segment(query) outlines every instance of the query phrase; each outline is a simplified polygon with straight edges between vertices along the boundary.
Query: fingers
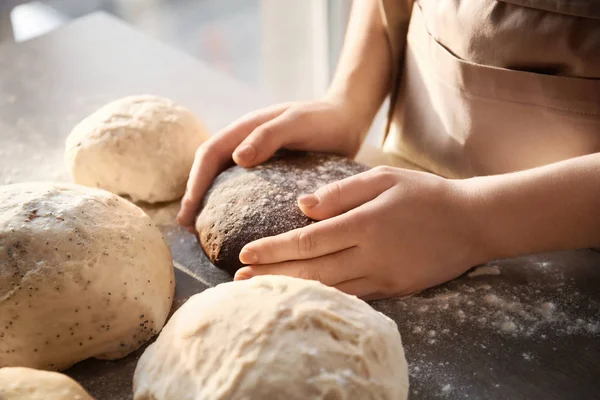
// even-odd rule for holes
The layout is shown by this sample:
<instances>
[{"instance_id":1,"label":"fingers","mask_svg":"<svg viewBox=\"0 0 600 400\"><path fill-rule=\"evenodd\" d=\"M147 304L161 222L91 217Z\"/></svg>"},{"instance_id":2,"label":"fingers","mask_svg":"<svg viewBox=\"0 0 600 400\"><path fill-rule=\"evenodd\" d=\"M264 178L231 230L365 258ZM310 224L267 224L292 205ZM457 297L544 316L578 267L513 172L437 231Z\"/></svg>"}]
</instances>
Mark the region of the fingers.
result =
<instances>
[{"instance_id":1,"label":"fingers","mask_svg":"<svg viewBox=\"0 0 600 400\"><path fill-rule=\"evenodd\" d=\"M332 286L342 282L364 276L366 274L368 266L358 260L358 249L352 248L340 252L309 260L291 261L273 264L242 267L235 275L235 280L240 280L249 279L255 276L264 275L282 275L312 280L316 280L328 285Z\"/></svg>"},{"instance_id":2,"label":"fingers","mask_svg":"<svg viewBox=\"0 0 600 400\"><path fill-rule=\"evenodd\" d=\"M378 167L370 170L333 183L320 188L312 194L303 195L298 198L298 204L302 211L309 217L316 220L324 220L344 213L372 200L391 187L397 182L396 173L394 168L384 167Z\"/></svg>"},{"instance_id":3,"label":"fingers","mask_svg":"<svg viewBox=\"0 0 600 400\"><path fill-rule=\"evenodd\" d=\"M299 260L319 257L354 247L360 242L360 215L344 215L297 229L275 236L262 238L246 245L240 253L239 260L245 264L270 264L293 260Z\"/></svg>"},{"instance_id":4,"label":"fingers","mask_svg":"<svg viewBox=\"0 0 600 400\"><path fill-rule=\"evenodd\" d=\"M257 127L250 133L236 149L233 154L233 158L237 165L248 168L255 166L266 161L279 149L303 137L306 132L311 129L311 125L305 121L306 115L293 112L288 109L273 119Z\"/></svg>"},{"instance_id":5,"label":"fingers","mask_svg":"<svg viewBox=\"0 0 600 400\"><path fill-rule=\"evenodd\" d=\"M280 104L247 115L229 126L211 138L198 148L191 170L187 185L187 189L182 201L181 208L178 214L177 219L179 224L186 227L192 227L203 196L218 173L225 168L227 164L231 162L231 154L247 135L263 123L277 117L288 108L290 104Z\"/></svg>"},{"instance_id":6,"label":"fingers","mask_svg":"<svg viewBox=\"0 0 600 400\"><path fill-rule=\"evenodd\" d=\"M203 197L210 184L214 178L226 165L228 160L211 150L210 145L206 146L202 145L197 151L188 182L186 192L181 202L181 208L177 216L177 220L180 225L185 227L192 228Z\"/></svg>"},{"instance_id":7,"label":"fingers","mask_svg":"<svg viewBox=\"0 0 600 400\"><path fill-rule=\"evenodd\" d=\"M281 146L283 139L282 134L290 124L283 114L276 118L256 128L236 149L233 154L234 161L240 166L248 168L259 164L269 159Z\"/></svg>"}]
</instances>

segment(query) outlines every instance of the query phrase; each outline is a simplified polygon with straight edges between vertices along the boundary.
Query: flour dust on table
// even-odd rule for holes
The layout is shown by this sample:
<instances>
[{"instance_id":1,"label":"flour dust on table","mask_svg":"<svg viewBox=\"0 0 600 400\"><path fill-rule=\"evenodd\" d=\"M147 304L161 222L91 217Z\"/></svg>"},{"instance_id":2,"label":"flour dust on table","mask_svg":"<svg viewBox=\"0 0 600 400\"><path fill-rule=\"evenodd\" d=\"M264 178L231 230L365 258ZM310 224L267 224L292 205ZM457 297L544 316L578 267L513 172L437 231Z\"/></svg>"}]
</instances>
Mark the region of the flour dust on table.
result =
<instances>
[{"instance_id":1,"label":"flour dust on table","mask_svg":"<svg viewBox=\"0 0 600 400\"><path fill-rule=\"evenodd\" d=\"M600 337L600 303L588 299L567 276L561 264L552 261L551 257L539 256L539 260L531 256L529 262L514 269L511 260L499 261L476 268L461 278L412 297L371 302L374 308L389 315L402 315L400 326L409 364L410 376L421 385L430 385L439 384L438 396L451 398L462 397L468 390L463 376L456 374L456 363L464 362L475 353L485 354L491 365L497 358L511 357L522 363L536 364L539 349L557 349L557 341L566 340L571 336L586 337ZM455 358L440 361L440 354L446 352L450 345ZM505 382L500 380L489 383L490 390L501 390ZM503 343L506 347L501 354L494 350L494 343ZM416 396L420 388L414 387Z\"/></svg>"}]
</instances>

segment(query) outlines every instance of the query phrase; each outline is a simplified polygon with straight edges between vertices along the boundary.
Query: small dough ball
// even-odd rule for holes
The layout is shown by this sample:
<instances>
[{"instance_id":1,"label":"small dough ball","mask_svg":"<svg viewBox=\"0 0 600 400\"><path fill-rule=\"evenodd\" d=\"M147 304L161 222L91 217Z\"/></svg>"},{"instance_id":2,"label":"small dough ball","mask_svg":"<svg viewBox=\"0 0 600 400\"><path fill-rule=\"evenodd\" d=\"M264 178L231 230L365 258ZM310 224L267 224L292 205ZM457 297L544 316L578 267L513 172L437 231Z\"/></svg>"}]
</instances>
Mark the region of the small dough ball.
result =
<instances>
[{"instance_id":1,"label":"small dough ball","mask_svg":"<svg viewBox=\"0 0 600 400\"><path fill-rule=\"evenodd\" d=\"M28 368L13 367L11 368L0 368L0 399L5 400L94 400L77 382L65 375L55 372L42 371Z\"/></svg>"},{"instance_id":2,"label":"small dough ball","mask_svg":"<svg viewBox=\"0 0 600 400\"><path fill-rule=\"evenodd\" d=\"M101 188L117 194L129 196L133 201L142 201L151 203L175 200L184 194L187 180L194 158L195 151L209 136L207 129L191 112L167 99L154 96L131 96L109 103L76 125L67 139L65 157L68 170L74 182L82 185Z\"/></svg>"},{"instance_id":3,"label":"small dough ball","mask_svg":"<svg viewBox=\"0 0 600 400\"><path fill-rule=\"evenodd\" d=\"M76 185L46 182L0 186L0 367L17 366L56 370L63 369L87 358L118 359L137 349L161 329L169 313L174 291L174 272L170 251L159 230L148 216L137 206L106 191Z\"/></svg>"},{"instance_id":4,"label":"small dough ball","mask_svg":"<svg viewBox=\"0 0 600 400\"><path fill-rule=\"evenodd\" d=\"M288 400L323 399L365 399L398 400L406 399L408 391L408 371L400 335L394 321L373 309L363 301L317 282L281 276L261 276L245 281L229 282L207 290L190 298L171 318L156 341L145 350L137 365L134 376L134 400L253 399L283 399Z\"/></svg>"},{"instance_id":5,"label":"small dough ball","mask_svg":"<svg viewBox=\"0 0 600 400\"><path fill-rule=\"evenodd\" d=\"M273 236L312 224L312 220L302 213L297 204L297 199L300 194L313 192L320 187L365 171L367 167L348 158L322 153L282 151L278 153L268 161L256 167L247 169L238 166L234 166L224 171L216 178L204 199L203 208L196 221L196 228L203 251L214 265L228 272L232 275L243 266L239 259L239 253L245 244L267 236Z\"/></svg>"}]
</instances>

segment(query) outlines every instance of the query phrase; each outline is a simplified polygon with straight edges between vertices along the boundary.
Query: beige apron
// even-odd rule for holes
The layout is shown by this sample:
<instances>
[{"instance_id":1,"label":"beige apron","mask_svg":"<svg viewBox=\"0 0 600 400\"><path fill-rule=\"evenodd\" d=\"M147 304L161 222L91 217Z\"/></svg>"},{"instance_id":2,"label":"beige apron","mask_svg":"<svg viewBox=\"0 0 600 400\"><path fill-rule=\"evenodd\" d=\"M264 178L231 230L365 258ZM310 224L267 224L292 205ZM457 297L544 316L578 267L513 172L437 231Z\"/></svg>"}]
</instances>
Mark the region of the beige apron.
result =
<instances>
[{"instance_id":1,"label":"beige apron","mask_svg":"<svg viewBox=\"0 0 600 400\"><path fill-rule=\"evenodd\" d=\"M415 164L420 168L444 176L458 178L515 171L600 151L600 0L419 0L414 3L408 0L381 0L391 51L397 63L392 93L388 127L383 147L389 158L396 158L396 165Z\"/></svg>"}]
</instances>

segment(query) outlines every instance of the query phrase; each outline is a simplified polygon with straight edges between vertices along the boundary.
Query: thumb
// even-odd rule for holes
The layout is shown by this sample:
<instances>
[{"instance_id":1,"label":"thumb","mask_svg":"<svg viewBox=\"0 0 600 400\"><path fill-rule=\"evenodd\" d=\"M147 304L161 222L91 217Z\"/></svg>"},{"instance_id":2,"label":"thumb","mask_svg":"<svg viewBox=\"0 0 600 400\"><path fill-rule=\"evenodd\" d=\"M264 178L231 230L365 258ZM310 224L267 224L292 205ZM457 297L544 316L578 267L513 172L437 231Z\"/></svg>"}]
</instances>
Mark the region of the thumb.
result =
<instances>
[{"instance_id":1,"label":"thumb","mask_svg":"<svg viewBox=\"0 0 600 400\"><path fill-rule=\"evenodd\" d=\"M237 147L233 153L233 160L239 165L246 168L258 165L268 160L279 149L292 141L298 141L298 139L307 133L308 125L303 123L302 116L297 114L286 111L277 117L265 123L254 129L250 135Z\"/></svg>"},{"instance_id":2,"label":"thumb","mask_svg":"<svg viewBox=\"0 0 600 400\"><path fill-rule=\"evenodd\" d=\"M298 205L304 214L310 218L317 220L324 220L344 213L374 199L382 193L390 188L395 184L397 180L393 173L385 168L376 168L327 185L320 188L312 194L301 195L298 199Z\"/></svg>"}]
</instances>

